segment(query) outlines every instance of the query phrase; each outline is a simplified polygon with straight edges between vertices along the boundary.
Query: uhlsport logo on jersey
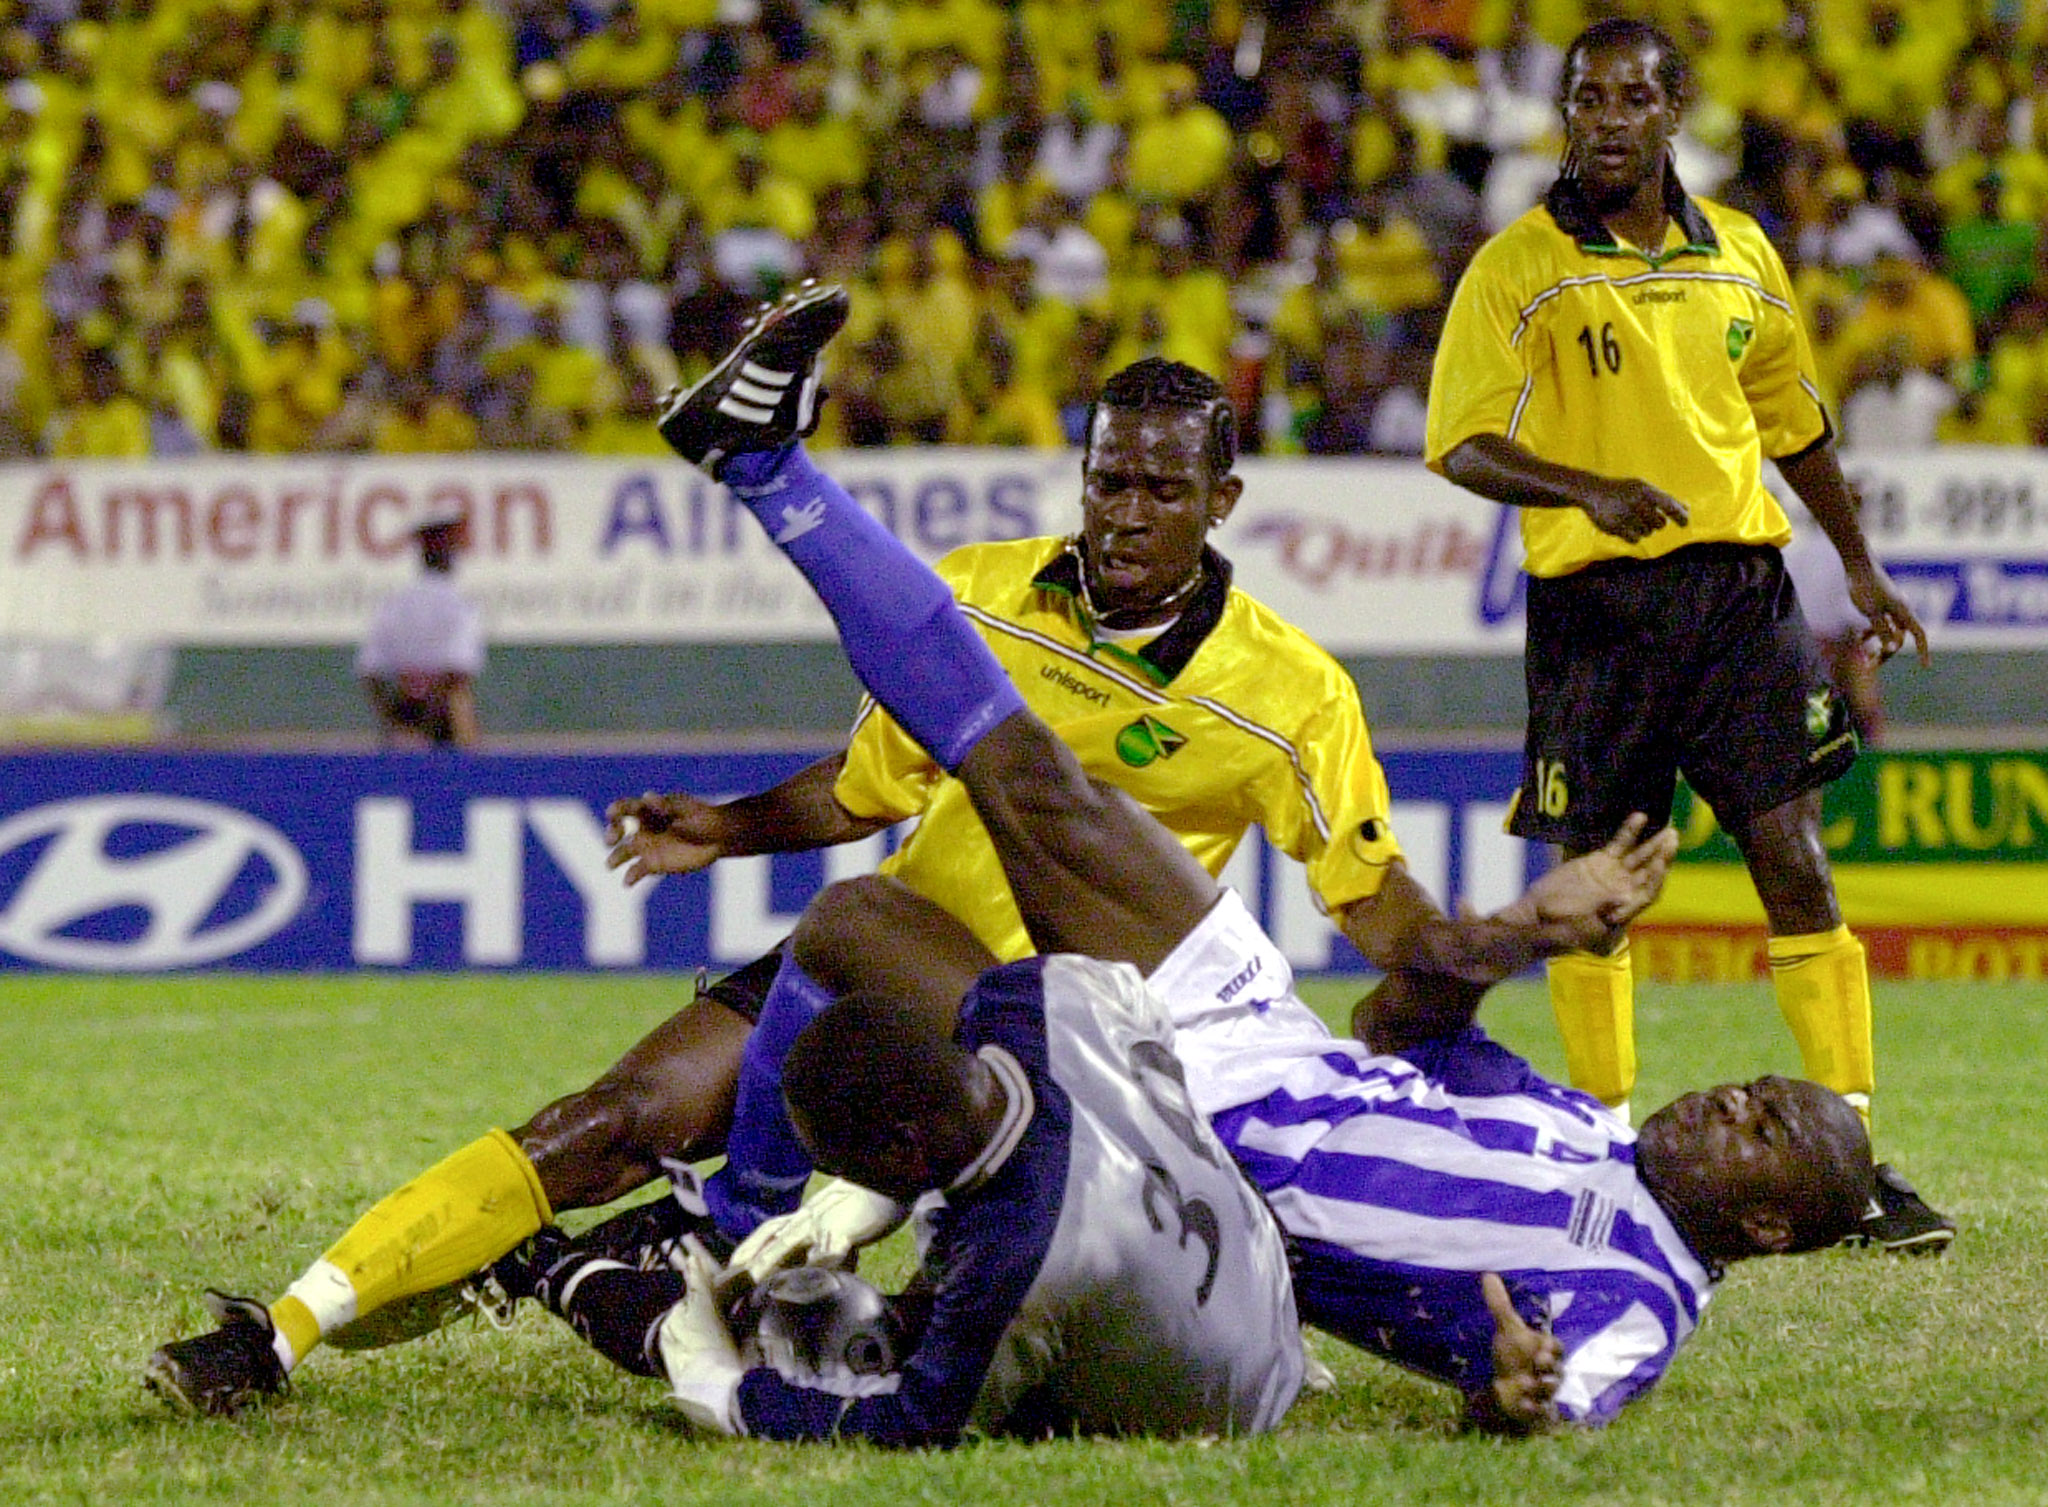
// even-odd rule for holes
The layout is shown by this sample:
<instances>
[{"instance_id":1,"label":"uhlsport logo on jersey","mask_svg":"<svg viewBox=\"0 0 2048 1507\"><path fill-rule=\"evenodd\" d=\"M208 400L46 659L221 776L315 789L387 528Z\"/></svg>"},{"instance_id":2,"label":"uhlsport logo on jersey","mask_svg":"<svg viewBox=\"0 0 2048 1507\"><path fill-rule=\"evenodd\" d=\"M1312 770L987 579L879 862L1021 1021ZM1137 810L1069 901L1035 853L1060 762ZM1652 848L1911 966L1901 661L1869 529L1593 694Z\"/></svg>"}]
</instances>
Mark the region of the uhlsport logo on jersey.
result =
<instances>
[{"instance_id":1,"label":"uhlsport logo on jersey","mask_svg":"<svg viewBox=\"0 0 2048 1507\"><path fill-rule=\"evenodd\" d=\"M48 967L131 972L205 964L236 955L274 935L298 914L309 890L306 864L293 844L269 825L232 807L182 797L138 794L84 797L37 806L0 823L0 949Z\"/></svg>"},{"instance_id":2,"label":"uhlsport logo on jersey","mask_svg":"<svg viewBox=\"0 0 2048 1507\"><path fill-rule=\"evenodd\" d=\"M1147 713L1118 732L1114 747L1120 759L1130 767L1144 767L1159 759L1169 757L1186 745L1188 738Z\"/></svg>"}]
</instances>

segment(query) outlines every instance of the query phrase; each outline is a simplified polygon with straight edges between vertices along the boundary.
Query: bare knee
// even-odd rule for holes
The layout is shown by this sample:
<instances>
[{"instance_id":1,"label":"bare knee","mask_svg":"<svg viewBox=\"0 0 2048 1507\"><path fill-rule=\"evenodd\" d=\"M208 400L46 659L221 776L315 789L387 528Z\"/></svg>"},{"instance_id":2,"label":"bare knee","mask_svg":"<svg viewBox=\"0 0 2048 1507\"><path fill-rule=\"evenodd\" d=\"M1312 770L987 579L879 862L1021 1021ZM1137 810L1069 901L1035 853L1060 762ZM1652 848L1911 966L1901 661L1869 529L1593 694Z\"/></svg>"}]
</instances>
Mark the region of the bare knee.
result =
<instances>
[{"instance_id":1,"label":"bare knee","mask_svg":"<svg viewBox=\"0 0 2048 1507\"><path fill-rule=\"evenodd\" d=\"M1828 930L1840 924L1840 913L1821 830L1819 793L1814 791L1731 827L1731 834L1743 856L1774 934L1803 934Z\"/></svg>"},{"instance_id":2,"label":"bare knee","mask_svg":"<svg viewBox=\"0 0 2048 1507\"><path fill-rule=\"evenodd\" d=\"M832 883L810 901L791 936L799 960L822 949L852 942L878 926L885 926L900 912L911 893L900 881L881 875L869 875Z\"/></svg>"},{"instance_id":3,"label":"bare knee","mask_svg":"<svg viewBox=\"0 0 2048 1507\"><path fill-rule=\"evenodd\" d=\"M939 905L891 877L870 876L834 884L813 900L792 936L791 949L795 960L811 980L838 995L862 990L922 1002L948 1017L976 976L997 961L969 928Z\"/></svg>"},{"instance_id":4,"label":"bare knee","mask_svg":"<svg viewBox=\"0 0 2048 1507\"><path fill-rule=\"evenodd\" d=\"M554 1210L599 1206L622 1196L658 1176L660 1149L649 1145L644 1129L655 1116L650 1085L631 1076L608 1074L592 1084L549 1103L513 1134L534 1168Z\"/></svg>"},{"instance_id":5,"label":"bare knee","mask_svg":"<svg viewBox=\"0 0 2048 1507\"><path fill-rule=\"evenodd\" d=\"M598 1080L547 1105L514 1135L537 1171L552 1206L558 1209L594 1206L616 1199L658 1176L662 1157L692 1159L717 1152L730 1121L742 1052L751 1025L745 1015L718 1002L714 997L697 1001L656 1027Z\"/></svg>"}]
</instances>

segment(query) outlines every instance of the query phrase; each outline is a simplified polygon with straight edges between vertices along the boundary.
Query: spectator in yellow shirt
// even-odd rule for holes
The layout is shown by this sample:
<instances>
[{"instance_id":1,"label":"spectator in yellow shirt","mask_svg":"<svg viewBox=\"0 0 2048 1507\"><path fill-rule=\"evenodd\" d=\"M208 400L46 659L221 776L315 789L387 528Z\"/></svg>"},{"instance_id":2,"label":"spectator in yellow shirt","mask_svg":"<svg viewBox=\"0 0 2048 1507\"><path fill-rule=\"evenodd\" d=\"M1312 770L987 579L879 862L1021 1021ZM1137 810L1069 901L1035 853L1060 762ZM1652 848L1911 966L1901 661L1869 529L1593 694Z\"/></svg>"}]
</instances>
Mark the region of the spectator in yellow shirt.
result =
<instances>
[{"instance_id":1,"label":"spectator in yellow shirt","mask_svg":"<svg viewBox=\"0 0 2048 1507\"><path fill-rule=\"evenodd\" d=\"M191 432L209 449L216 443L220 403L229 383L229 361L215 328L206 288L196 280L187 280L180 288L178 305L171 318L152 331L148 344L154 354L155 386Z\"/></svg>"},{"instance_id":2,"label":"spectator in yellow shirt","mask_svg":"<svg viewBox=\"0 0 2048 1507\"><path fill-rule=\"evenodd\" d=\"M1822 403L1829 414L1838 416L1849 385L1850 370L1858 355L1844 337L1855 296L1840 275L1828 269L1811 267L1802 269L1794 278L1795 300L1806 316L1817 385Z\"/></svg>"},{"instance_id":3,"label":"spectator in yellow shirt","mask_svg":"<svg viewBox=\"0 0 2048 1507\"><path fill-rule=\"evenodd\" d=\"M289 329L277 348L257 351L249 376L252 400L249 428L249 448L264 453L286 453L308 449L314 433L343 406L346 382L360 364L345 338L335 329L332 310L318 300L308 299L294 310Z\"/></svg>"},{"instance_id":4,"label":"spectator in yellow shirt","mask_svg":"<svg viewBox=\"0 0 2048 1507\"><path fill-rule=\"evenodd\" d=\"M1943 445L1972 445L2022 447L2034 443L2024 413L2014 399L1997 388L1970 389L1961 394L1957 406L1939 420L1936 427L1936 441Z\"/></svg>"},{"instance_id":5,"label":"spectator in yellow shirt","mask_svg":"<svg viewBox=\"0 0 2048 1507\"><path fill-rule=\"evenodd\" d=\"M486 361L486 370L497 376L520 366L532 371L531 405L537 410L567 416L574 424L618 399L618 375L598 352L563 340L560 311L551 301L535 311L534 334L497 352Z\"/></svg>"},{"instance_id":6,"label":"spectator in yellow shirt","mask_svg":"<svg viewBox=\"0 0 2048 1507\"><path fill-rule=\"evenodd\" d=\"M1197 100L1192 72L1177 67L1166 72L1159 114L1138 123L1131 129L1127 167L1128 187L1134 196L1179 206L1206 203L1222 185L1229 165L1232 143L1231 129L1219 114Z\"/></svg>"},{"instance_id":7,"label":"spectator in yellow shirt","mask_svg":"<svg viewBox=\"0 0 2048 1507\"><path fill-rule=\"evenodd\" d=\"M1821 63L1832 76L1841 111L1851 119L1851 134L1878 137L1869 144L1899 164L1918 160L1917 134L1926 114L1941 100L1944 82L1967 32L1961 5L1905 4L1900 0L1832 0L1812 28Z\"/></svg>"},{"instance_id":8,"label":"spectator in yellow shirt","mask_svg":"<svg viewBox=\"0 0 2048 1507\"><path fill-rule=\"evenodd\" d=\"M964 443L1042 449L1061 449L1067 444L1056 403L1044 387L1019 379L1013 348L990 321L985 321L975 351L973 370L980 391L958 438Z\"/></svg>"},{"instance_id":9,"label":"spectator in yellow shirt","mask_svg":"<svg viewBox=\"0 0 2048 1507\"><path fill-rule=\"evenodd\" d=\"M645 372L635 369L628 374L624 399L595 413L576 440L576 449L584 454L619 456L666 456L673 453L662 440L655 421L661 405L659 391Z\"/></svg>"},{"instance_id":10,"label":"spectator in yellow shirt","mask_svg":"<svg viewBox=\"0 0 2048 1507\"><path fill-rule=\"evenodd\" d=\"M1994 396L2018 413L2036 445L2048 443L2048 297L2031 292L2009 307L2004 317L2004 327L1987 356L1988 385L1987 402Z\"/></svg>"},{"instance_id":11,"label":"spectator in yellow shirt","mask_svg":"<svg viewBox=\"0 0 2048 1507\"><path fill-rule=\"evenodd\" d=\"M371 427L371 448L379 454L448 454L472 451L479 447L480 437L476 420L449 395L434 392L424 377L410 375L397 380L392 398L379 406Z\"/></svg>"},{"instance_id":12,"label":"spectator in yellow shirt","mask_svg":"<svg viewBox=\"0 0 2048 1507\"><path fill-rule=\"evenodd\" d=\"M994 71L1000 63L1009 21L1003 9L987 0L900 0L893 15L897 42L905 56L952 46L986 74Z\"/></svg>"},{"instance_id":13,"label":"spectator in yellow shirt","mask_svg":"<svg viewBox=\"0 0 2048 1507\"><path fill-rule=\"evenodd\" d=\"M881 318L873 343L877 394L887 411L893 435L917 443L938 443L945 440L947 425L962 396L962 367L972 346L974 327L971 305L964 309L948 296L933 297L929 246L892 235L878 247L874 265Z\"/></svg>"},{"instance_id":14,"label":"spectator in yellow shirt","mask_svg":"<svg viewBox=\"0 0 2048 1507\"><path fill-rule=\"evenodd\" d=\"M1226 373L1230 344L1236 328L1228 281L1210 258L1197 256L1193 229L1176 215L1156 216L1149 232L1156 251L1152 276L1137 280L1147 300L1157 308L1162 330L1156 353L1220 378Z\"/></svg>"},{"instance_id":15,"label":"spectator in yellow shirt","mask_svg":"<svg viewBox=\"0 0 2048 1507\"><path fill-rule=\"evenodd\" d=\"M1975 356L1974 336L1968 303L1955 285L1928 269L1920 258L1898 249L1879 253L1863 298L1844 329L1844 342L1859 355L1873 351L1895 337L1904 337L1909 364L1938 374Z\"/></svg>"},{"instance_id":16,"label":"spectator in yellow shirt","mask_svg":"<svg viewBox=\"0 0 2048 1507\"><path fill-rule=\"evenodd\" d=\"M867 181L873 161L869 143L855 120L828 112L825 81L815 69L798 73L793 82L790 114L767 132L762 141L762 158L769 173L796 183L815 199L834 187L858 188Z\"/></svg>"},{"instance_id":17,"label":"spectator in yellow shirt","mask_svg":"<svg viewBox=\"0 0 2048 1507\"><path fill-rule=\"evenodd\" d=\"M815 227L815 200L800 183L771 171L763 159L760 138L748 133L735 139L736 152L730 179L707 194L703 207L704 226L714 239L736 228L772 230L798 244L807 239Z\"/></svg>"},{"instance_id":18,"label":"spectator in yellow shirt","mask_svg":"<svg viewBox=\"0 0 2048 1507\"><path fill-rule=\"evenodd\" d=\"M983 321L991 322L1011 351L1018 382L1052 394L1060 388L1059 372L1064 365L1077 320L1073 306L1056 300L1041 300L1034 295L1034 265L1027 259L998 248L979 267Z\"/></svg>"},{"instance_id":19,"label":"spectator in yellow shirt","mask_svg":"<svg viewBox=\"0 0 2048 1507\"><path fill-rule=\"evenodd\" d=\"M957 370L971 358L981 307L980 295L969 272L967 251L957 232L941 227L926 231L919 241L919 266L923 277L917 292L914 317L921 331L921 338Z\"/></svg>"},{"instance_id":20,"label":"spectator in yellow shirt","mask_svg":"<svg viewBox=\"0 0 2048 1507\"><path fill-rule=\"evenodd\" d=\"M83 353L80 365L82 400L77 406L57 413L49 446L52 455L67 458L142 458L152 453L148 409L127 391L112 353L104 347L90 347Z\"/></svg>"},{"instance_id":21,"label":"spectator in yellow shirt","mask_svg":"<svg viewBox=\"0 0 2048 1507\"><path fill-rule=\"evenodd\" d=\"M1442 303L1443 290L1433 251L1422 231L1411 218L1390 207L1380 195L1367 195L1348 234L1333 230L1338 265L1347 291L1356 299L1393 315Z\"/></svg>"},{"instance_id":22,"label":"spectator in yellow shirt","mask_svg":"<svg viewBox=\"0 0 2048 1507\"><path fill-rule=\"evenodd\" d=\"M580 89L615 97L629 96L648 87L678 64L676 40L664 27L644 25L635 5L622 3L613 10L606 26L580 43L567 54L564 64L570 83Z\"/></svg>"}]
</instances>

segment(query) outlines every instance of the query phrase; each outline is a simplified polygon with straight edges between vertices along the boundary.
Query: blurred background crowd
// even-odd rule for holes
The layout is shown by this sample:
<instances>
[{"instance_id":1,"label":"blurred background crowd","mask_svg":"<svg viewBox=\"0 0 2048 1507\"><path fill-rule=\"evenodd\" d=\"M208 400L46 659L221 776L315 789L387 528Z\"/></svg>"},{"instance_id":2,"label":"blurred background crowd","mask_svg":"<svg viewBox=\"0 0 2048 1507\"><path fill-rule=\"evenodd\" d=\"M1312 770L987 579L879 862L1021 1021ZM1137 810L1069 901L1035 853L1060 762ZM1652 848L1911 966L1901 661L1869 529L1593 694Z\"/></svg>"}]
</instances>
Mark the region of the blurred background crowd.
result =
<instances>
[{"instance_id":1,"label":"blurred background crowd","mask_svg":"<svg viewBox=\"0 0 2048 1507\"><path fill-rule=\"evenodd\" d=\"M1685 186L1757 215L1794 269L1832 408L1851 448L2048 442L2048 7L2024 0L1008 0L10 0L0 39L0 458L263 452L658 451L650 421L664 387L696 376L757 302L804 275L849 283L856 313L833 353L825 444L1070 444L1103 376L1158 351L1226 377L1246 419L1248 449L1268 453L1419 454L1430 360L1448 293L1478 242L1536 202L1557 169L1560 48L1587 20L1618 12L1655 18L1691 53L1701 89L1678 154Z\"/></svg>"}]
</instances>

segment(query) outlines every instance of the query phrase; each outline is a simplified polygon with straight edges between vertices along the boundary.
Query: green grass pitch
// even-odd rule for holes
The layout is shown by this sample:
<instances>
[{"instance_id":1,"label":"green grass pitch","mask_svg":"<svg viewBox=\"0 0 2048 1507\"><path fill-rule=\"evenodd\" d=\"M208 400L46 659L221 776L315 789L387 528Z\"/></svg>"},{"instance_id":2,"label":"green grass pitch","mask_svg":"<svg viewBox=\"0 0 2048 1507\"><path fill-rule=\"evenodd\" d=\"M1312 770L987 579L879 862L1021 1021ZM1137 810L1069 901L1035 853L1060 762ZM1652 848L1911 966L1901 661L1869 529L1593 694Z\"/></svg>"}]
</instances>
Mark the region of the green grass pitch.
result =
<instances>
[{"instance_id":1,"label":"green grass pitch","mask_svg":"<svg viewBox=\"0 0 2048 1507\"><path fill-rule=\"evenodd\" d=\"M1219 1503L2048 1503L2048 1170L2036 1097L2048 1060L2048 985L1897 985L1880 989L1879 1146L1963 1225L1947 1259L1911 1262L1846 1251L1738 1267L1662 1388L1605 1432L1514 1444L1456 1436L1452 1396L1324 1339L1340 1388L1303 1402L1276 1436L1240 1442L991 1444L920 1456L693 1440L666 1411L656 1385L617 1374L546 1317L528 1311L507 1334L470 1322L410 1345L363 1356L319 1353L281 1404L231 1422L182 1420L138 1387L139 1364L154 1345L203 1324L201 1285L271 1296L376 1197L458 1144L586 1081L684 996L669 979L539 977L45 979L11 977L0 994L0 1503L716 1503ZM1679 1089L1797 1064L1766 987L1645 987L1637 1003L1645 1073L1637 1103L1654 1106ZM1560 1060L1539 988L1518 984L1488 1002L1493 1030L1555 1072ZM1355 986L1315 984L1318 1003L1341 1012Z\"/></svg>"}]
</instances>

